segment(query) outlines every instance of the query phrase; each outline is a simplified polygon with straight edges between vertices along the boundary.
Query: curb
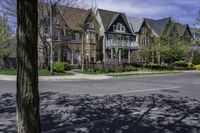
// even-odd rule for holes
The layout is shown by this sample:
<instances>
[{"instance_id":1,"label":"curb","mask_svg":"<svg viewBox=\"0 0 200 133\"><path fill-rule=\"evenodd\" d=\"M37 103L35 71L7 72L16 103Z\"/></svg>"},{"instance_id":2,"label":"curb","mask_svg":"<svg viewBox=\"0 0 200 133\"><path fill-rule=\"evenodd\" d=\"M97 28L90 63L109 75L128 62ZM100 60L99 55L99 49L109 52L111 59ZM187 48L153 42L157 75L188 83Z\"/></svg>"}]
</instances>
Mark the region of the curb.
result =
<instances>
[{"instance_id":1,"label":"curb","mask_svg":"<svg viewBox=\"0 0 200 133\"><path fill-rule=\"evenodd\" d=\"M99 75L92 75L80 74L76 74L72 76L41 76L39 77L39 81L55 81L70 80L102 80L109 79L113 78L111 76ZM4 75L0 75L0 80L5 81L16 81L17 76L16 78L16 76Z\"/></svg>"}]
</instances>

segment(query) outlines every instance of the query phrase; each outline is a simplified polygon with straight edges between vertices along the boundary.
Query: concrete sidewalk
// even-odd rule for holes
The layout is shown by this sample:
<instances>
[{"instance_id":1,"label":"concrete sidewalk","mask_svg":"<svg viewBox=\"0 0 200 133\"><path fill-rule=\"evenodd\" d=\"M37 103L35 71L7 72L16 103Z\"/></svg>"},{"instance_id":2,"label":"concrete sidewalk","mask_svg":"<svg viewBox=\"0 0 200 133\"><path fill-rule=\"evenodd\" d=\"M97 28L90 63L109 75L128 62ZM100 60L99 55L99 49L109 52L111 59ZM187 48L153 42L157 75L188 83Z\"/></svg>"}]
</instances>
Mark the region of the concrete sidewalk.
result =
<instances>
[{"instance_id":1,"label":"concrete sidewalk","mask_svg":"<svg viewBox=\"0 0 200 133\"><path fill-rule=\"evenodd\" d=\"M101 80L113 78L111 76L101 75L96 75L82 74L76 73L75 75L63 76L40 76L39 79L41 81L48 81L53 80L51 81L66 80ZM7 81L16 81L16 76L6 75L0 75L0 80Z\"/></svg>"},{"instance_id":2,"label":"concrete sidewalk","mask_svg":"<svg viewBox=\"0 0 200 133\"><path fill-rule=\"evenodd\" d=\"M155 72L147 71L133 71L131 72L126 72L116 73L102 74L98 74L94 75L90 74L86 74L73 72L74 74L75 75L61 76L40 76L39 79L41 81L49 81L53 80L51 81L66 80L101 80L110 79L114 77L112 76L123 75L145 74L143 75L148 74L154 74L162 72L162 71ZM16 76L6 75L0 75L0 80L7 81L14 81L16 80ZM200 73L199 71L174 71L171 73L173 74L173 72L175 73L179 72L182 73ZM163 72L165 72L164 70ZM166 72L167 74L167 71Z\"/></svg>"}]
</instances>

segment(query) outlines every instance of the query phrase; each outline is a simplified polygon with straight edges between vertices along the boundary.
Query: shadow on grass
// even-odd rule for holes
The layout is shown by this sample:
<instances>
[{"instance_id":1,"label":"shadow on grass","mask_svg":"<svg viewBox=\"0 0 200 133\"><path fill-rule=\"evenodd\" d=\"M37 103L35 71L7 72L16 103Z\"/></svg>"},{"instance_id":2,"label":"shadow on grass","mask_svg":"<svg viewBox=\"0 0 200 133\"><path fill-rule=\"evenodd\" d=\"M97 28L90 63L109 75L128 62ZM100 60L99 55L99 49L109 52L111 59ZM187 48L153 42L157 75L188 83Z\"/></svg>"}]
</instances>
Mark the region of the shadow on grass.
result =
<instances>
[{"instance_id":1,"label":"shadow on grass","mask_svg":"<svg viewBox=\"0 0 200 133\"><path fill-rule=\"evenodd\" d=\"M187 98L175 98L170 96L160 95L152 95L143 97L129 96L123 96L119 95L98 97L86 95L78 96L73 96L55 93L48 92L41 94L41 111L42 131L45 133L200 133L200 102L196 100ZM15 109L15 96L12 94L5 94L0 96L0 119L0 128L0 132L12 133L16 132Z\"/></svg>"}]
</instances>

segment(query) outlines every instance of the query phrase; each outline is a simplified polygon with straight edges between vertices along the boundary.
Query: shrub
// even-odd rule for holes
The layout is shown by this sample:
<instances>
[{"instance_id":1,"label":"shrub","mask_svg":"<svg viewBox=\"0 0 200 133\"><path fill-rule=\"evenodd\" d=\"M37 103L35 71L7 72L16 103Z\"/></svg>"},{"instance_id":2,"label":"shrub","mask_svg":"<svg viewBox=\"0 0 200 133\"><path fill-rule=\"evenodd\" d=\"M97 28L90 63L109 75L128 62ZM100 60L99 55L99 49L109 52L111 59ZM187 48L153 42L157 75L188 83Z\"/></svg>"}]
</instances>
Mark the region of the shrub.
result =
<instances>
[{"instance_id":1,"label":"shrub","mask_svg":"<svg viewBox=\"0 0 200 133\"><path fill-rule=\"evenodd\" d=\"M195 66L196 70L200 70L200 65L197 65Z\"/></svg>"},{"instance_id":2,"label":"shrub","mask_svg":"<svg viewBox=\"0 0 200 133\"><path fill-rule=\"evenodd\" d=\"M161 69L161 65L157 64L145 64L144 67L152 70L160 70Z\"/></svg>"},{"instance_id":3,"label":"shrub","mask_svg":"<svg viewBox=\"0 0 200 133\"><path fill-rule=\"evenodd\" d=\"M107 59L107 60L104 64L104 68L106 72L116 72L119 68L116 67L122 66L122 63L119 62L118 59Z\"/></svg>"},{"instance_id":4,"label":"shrub","mask_svg":"<svg viewBox=\"0 0 200 133\"><path fill-rule=\"evenodd\" d=\"M195 68L193 67L174 67L174 70L195 70Z\"/></svg>"},{"instance_id":5,"label":"shrub","mask_svg":"<svg viewBox=\"0 0 200 133\"><path fill-rule=\"evenodd\" d=\"M187 63L183 61L177 61L177 63L176 61L174 65L177 67L188 67L188 63Z\"/></svg>"},{"instance_id":6,"label":"shrub","mask_svg":"<svg viewBox=\"0 0 200 133\"><path fill-rule=\"evenodd\" d=\"M98 74L106 72L101 68L86 68L85 71L87 73Z\"/></svg>"},{"instance_id":7,"label":"shrub","mask_svg":"<svg viewBox=\"0 0 200 133\"><path fill-rule=\"evenodd\" d=\"M195 50L192 62L194 65L199 65L200 63L200 52L196 51Z\"/></svg>"},{"instance_id":8,"label":"shrub","mask_svg":"<svg viewBox=\"0 0 200 133\"><path fill-rule=\"evenodd\" d=\"M144 67L145 68L152 70L173 70L174 68L174 66L170 65L166 65L152 64L145 64Z\"/></svg>"},{"instance_id":9,"label":"shrub","mask_svg":"<svg viewBox=\"0 0 200 133\"><path fill-rule=\"evenodd\" d=\"M188 62L188 67L193 68L194 66L192 62Z\"/></svg>"},{"instance_id":10,"label":"shrub","mask_svg":"<svg viewBox=\"0 0 200 133\"><path fill-rule=\"evenodd\" d=\"M56 62L54 63L53 64L53 71L59 73L63 73L66 71L64 70L69 70L70 66L69 63L63 62Z\"/></svg>"},{"instance_id":11,"label":"shrub","mask_svg":"<svg viewBox=\"0 0 200 133\"><path fill-rule=\"evenodd\" d=\"M137 68L134 67L130 65L124 67L124 71L137 71Z\"/></svg>"},{"instance_id":12,"label":"shrub","mask_svg":"<svg viewBox=\"0 0 200 133\"><path fill-rule=\"evenodd\" d=\"M120 66L115 66L113 70L115 72L123 72L123 70L124 70L122 65Z\"/></svg>"}]
</instances>

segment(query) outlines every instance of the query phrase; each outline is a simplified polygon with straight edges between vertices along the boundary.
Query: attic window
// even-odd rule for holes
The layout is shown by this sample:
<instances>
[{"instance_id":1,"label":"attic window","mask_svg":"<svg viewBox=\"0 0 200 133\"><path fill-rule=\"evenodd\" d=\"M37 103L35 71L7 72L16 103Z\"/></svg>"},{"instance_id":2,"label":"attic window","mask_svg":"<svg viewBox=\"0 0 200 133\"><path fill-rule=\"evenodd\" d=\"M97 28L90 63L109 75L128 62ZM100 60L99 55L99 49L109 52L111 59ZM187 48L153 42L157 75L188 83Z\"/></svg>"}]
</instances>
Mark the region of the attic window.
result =
<instances>
[{"instance_id":1,"label":"attic window","mask_svg":"<svg viewBox=\"0 0 200 133\"><path fill-rule=\"evenodd\" d=\"M115 31L117 30L117 26L115 24L113 27L114 32Z\"/></svg>"},{"instance_id":2,"label":"attic window","mask_svg":"<svg viewBox=\"0 0 200 133\"><path fill-rule=\"evenodd\" d=\"M125 27L123 25L121 28L122 33L123 32L125 32Z\"/></svg>"},{"instance_id":3,"label":"attic window","mask_svg":"<svg viewBox=\"0 0 200 133\"><path fill-rule=\"evenodd\" d=\"M117 25L113 25L113 31L120 32L125 32L125 25L124 27L121 23L117 23Z\"/></svg>"},{"instance_id":4,"label":"attic window","mask_svg":"<svg viewBox=\"0 0 200 133\"><path fill-rule=\"evenodd\" d=\"M117 26L117 30L120 31L121 29L121 24L118 23Z\"/></svg>"},{"instance_id":5,"label":"attic window","mask_svg":"<svg viewBox=\"0 0 200 133\"><path fill-rule=\"evenodd\" d=\"M89 23L85 26L88 28L94 29L94 24L90 23Z\"/></svg>"}]
</instances>

